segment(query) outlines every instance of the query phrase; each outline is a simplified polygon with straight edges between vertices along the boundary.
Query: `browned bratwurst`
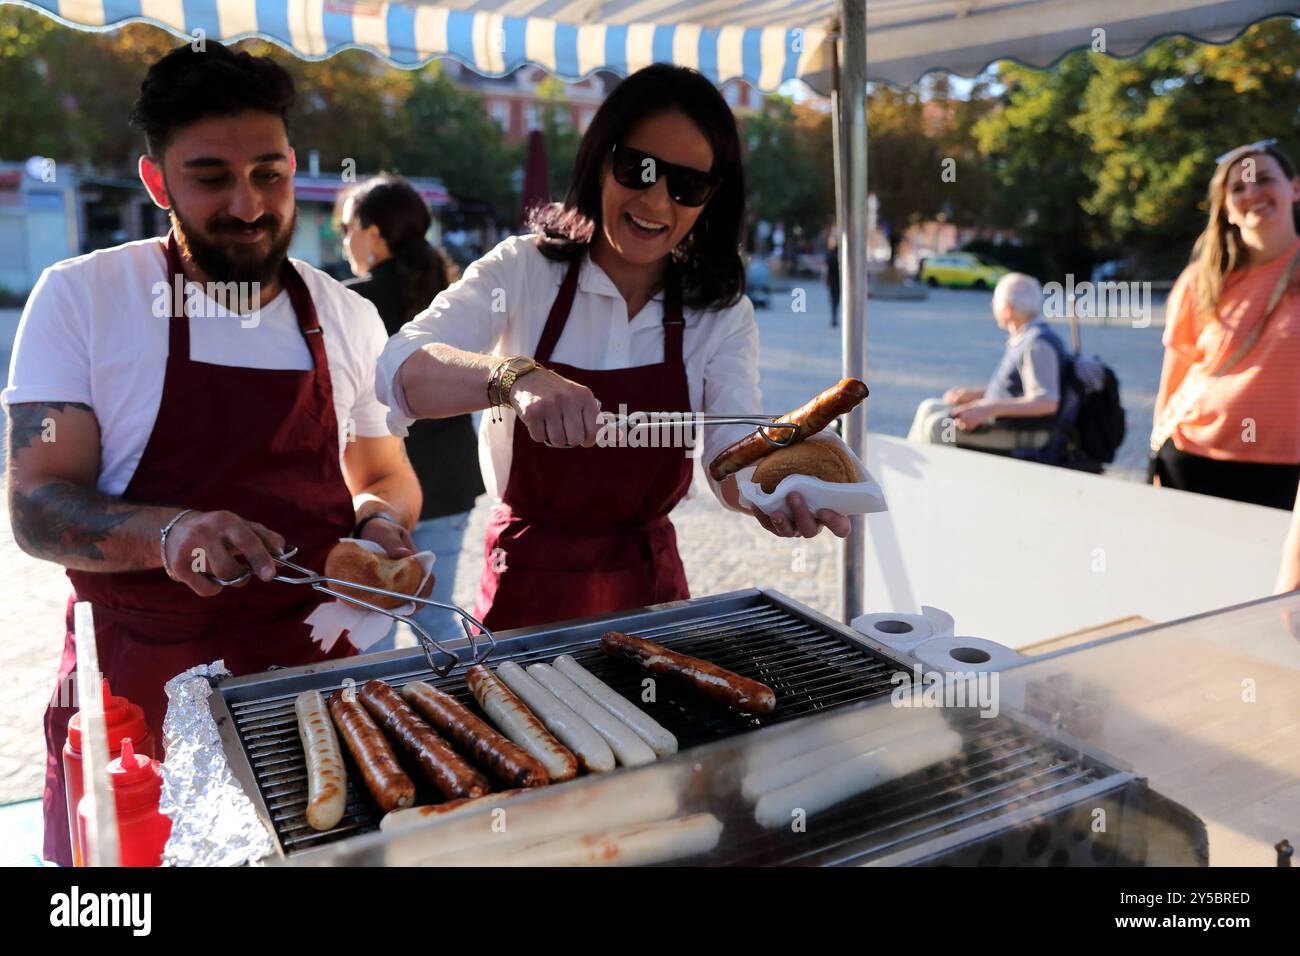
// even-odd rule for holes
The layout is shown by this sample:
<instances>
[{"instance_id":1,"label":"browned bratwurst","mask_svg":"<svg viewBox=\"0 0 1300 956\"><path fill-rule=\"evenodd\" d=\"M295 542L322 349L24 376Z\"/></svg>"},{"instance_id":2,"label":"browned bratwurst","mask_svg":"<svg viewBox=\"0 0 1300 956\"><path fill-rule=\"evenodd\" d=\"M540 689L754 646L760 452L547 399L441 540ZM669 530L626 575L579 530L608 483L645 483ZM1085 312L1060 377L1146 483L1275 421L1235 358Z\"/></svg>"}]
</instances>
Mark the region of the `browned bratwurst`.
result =
<instances>
[{"instance_id":1,"label":"browned bratwurst","mask_svg":"<svg viewBox=\"0 0 1300 956\"><path fill-rule=\"evenodd\" d=\"M837 418L853 410L868 396L867 386L859 380L846 378L818 395L799 408L777 419L775 423L793 423L798 426L790 443L797 443L823 430ZM776 449L758 431L732 444L719 453L709 465L709 472L715 481L720 481L763 458ZM790 429L768 429L768 436L776 440L782 440L789 435Z\"/></svg>"},{"instance_id":2,"label":"browned bratwurst","mask_svg":"<svg viewBox=\"0 0 1300 956\"><path fill-rule=\"evenodd\" d=\"M363 684L357 697L402 751L416 763L427 780L447 799L474 797L490 792L490 785L486 778L467 763L426 723L413 711L392 687L385 682L372 679Z\"/></svg>"},{"instance_id":3,"label":"browned bratwurst","mask_svg":"<svg viewBox=\"0 0 1300 956\"><path fill-rule=\"evenodd\" d=\"M711 663L676 652L650 641L611 631L601 637L601 648L607 655L625 657L638 663L651 674L672 677L689 684L706 696L742 711L754 714L769 714L776 708L776 697L773 689L761 683L734 673Z\"/></svg>"},{"instance_id":4,"label":"browned bratwurst","mask_svg":"<svg viewBox=\"0 0 1300 956\"><path fill-rule=\"evenodd\" d=\"M512 788L544 786L549 783L549 776L544 766L520 747L497 732L452 696L421 681L410 681L401 690L401 697L436 729L458 746L463 753L495 780Z\"/></svg>"},{"instance_id":5,"label":"browned bratwurst","mask_svg":"<svg viewBox=\"0 0 1300 956\"><path fill-rule=\"evenodd\" d=\"M416 786L402 769L383 734L360 703L354 699L347 700L341 692L330 695L329 710L341 738L360 770L368 791L384 812L413 805Z\"/></svg>"}]
</instances>

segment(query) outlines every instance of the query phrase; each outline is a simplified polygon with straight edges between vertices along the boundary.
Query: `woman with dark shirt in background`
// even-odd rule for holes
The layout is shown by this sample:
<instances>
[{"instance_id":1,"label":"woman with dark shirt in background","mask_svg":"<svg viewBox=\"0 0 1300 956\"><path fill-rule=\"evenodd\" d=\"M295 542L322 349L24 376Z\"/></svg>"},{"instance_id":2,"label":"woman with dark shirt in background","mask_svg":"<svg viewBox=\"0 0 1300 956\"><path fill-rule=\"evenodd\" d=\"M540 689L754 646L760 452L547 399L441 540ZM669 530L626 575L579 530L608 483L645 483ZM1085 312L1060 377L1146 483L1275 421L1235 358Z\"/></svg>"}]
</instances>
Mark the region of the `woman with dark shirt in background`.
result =
<instances>
[{"instance_id":1,"label":"woman with dark shirt in background","mask_svg":"<svg viewBox=\"0 0 1300 956\"><path fill-rule=\"evenodd\" d=\"M339 213L339 228L349 265L358 278L347 282L348 287L373 302L390 336L433 301L454 279L454 265L425 239L431 224L430 210L415 188L398 176L381 175L363 182L342 197ZM436 555L434 600L452 602L456 568L466 527L477 496L484 492L471 414L444 419L423 419L410 426L405 448L425 494L420 519L412 534L417 549L431 551ZM446 611L424 607L415 619L437 639L461 636L458 618ZM392 649L395 635L391 633L370 651Z\"/></svg>"}]
</instances>

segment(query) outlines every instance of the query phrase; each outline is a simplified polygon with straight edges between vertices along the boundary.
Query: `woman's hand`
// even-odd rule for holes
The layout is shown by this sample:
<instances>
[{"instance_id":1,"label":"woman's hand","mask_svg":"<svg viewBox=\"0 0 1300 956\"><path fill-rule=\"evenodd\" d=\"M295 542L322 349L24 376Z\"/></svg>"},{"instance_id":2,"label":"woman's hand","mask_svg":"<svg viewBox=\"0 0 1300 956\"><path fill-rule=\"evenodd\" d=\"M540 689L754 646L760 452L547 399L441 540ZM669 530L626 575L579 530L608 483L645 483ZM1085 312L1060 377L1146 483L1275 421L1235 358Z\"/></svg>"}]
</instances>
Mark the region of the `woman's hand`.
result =
<instances>
[{"instance_id":1,"label":"woman's hand","mask_svg":"<svg viewBox=\"0 0 1300 956\"><path fill-rule=\"evenodd\" d=\"M793 521L780 512L770 516L757 509L750 511L759 523L769 532L780 537L815 537L824 527L840 538L848 537L851 525L848 516L829 509L821 509L814 513L810 511L803 497L796 492L786 496L786 502L793 516Z\"/></svg>"},{"instance_id":2,"label":"woman's hand","mask_svg":"<svg viewBox=\"0 0 1300 956\"><path fill-rule=\"evenodd\" d=\"M976 400L982 396L982 390L963 387L952 387L946 391L942 397L942 400L950 405L961 405Z\"/></svg>"},{"instance_id":3,"label":"woman's hand","mask_svg":"<svg viewBox=\"0 0 1300 956\"><path fill-rule=\"evenodd\" d=\"M589 389L546 368L539 368L519 378L511 389L510 401L533 441L558 447L592 447L601 431L598 416L600 409L599 403Z\"/></svg>"}]
</instances>

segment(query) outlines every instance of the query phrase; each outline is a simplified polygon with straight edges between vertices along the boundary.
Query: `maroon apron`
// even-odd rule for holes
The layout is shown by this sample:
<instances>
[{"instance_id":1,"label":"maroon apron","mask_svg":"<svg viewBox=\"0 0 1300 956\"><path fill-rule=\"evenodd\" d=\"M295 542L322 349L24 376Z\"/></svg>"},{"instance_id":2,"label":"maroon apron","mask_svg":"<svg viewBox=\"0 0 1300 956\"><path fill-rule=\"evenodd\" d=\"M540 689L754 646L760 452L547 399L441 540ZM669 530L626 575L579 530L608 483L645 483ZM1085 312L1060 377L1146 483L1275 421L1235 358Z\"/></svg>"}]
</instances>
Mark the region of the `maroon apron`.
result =
<instances>
[{"instance_id":1,"label":"maroon apron","mask_svg":"<svg viewBox=\"0 0 1300 956\"><path fill-rule=\"evenodd\" d=\"M169 319L169 343L163 391L154 427L123 498L201 510L228 510L280 533L306 567L322 568L331 545L350 533L356 516L340 466L337 424L328 361L316 310L301 276L286 259L279 274L314 362L312 371L274 370L216 365L190 360L189 320L181 309ZM92 603L100 668L115 694L140 704L160 750L166 701L163 683L189 667L222 659L233 674L256 673L275 665L299 665L355 653L344 640L329 655L320 652L303 620L324 597L311 589L256 580L205 599L159 570L117 573L68 571L75 592L68 605L66 634L57 690L45 716L47 763L44 797L44 857L68 866L71 860L61 753L72 708L76 656L72 604L78 600ZM169 289L182 269L174 237L165 243Z\"/></svg>"},{"instance_id":2,"label":"maroon apron","mask_svg":"<svg viewBox=\"0 0 1300 956\"><path fill-rule=\"evenodd\" d=\"M485 561L475 613L491 629L507 629L599 614L690 597L669 513L687 492L692 476L692 460L684 448L615 447L551 448L533 441L522 423L515 422L511 468L502 501L490 514L485 543ZM664 362L617 370L589 370L548 361L567 321L575 295L581 258L570 264L540 339L534 358L557 373L590 389L605 410L690 412L690 398L682 350L684 324L675 276L666 285L664 313Z\"/></svg>"}]
</instances>

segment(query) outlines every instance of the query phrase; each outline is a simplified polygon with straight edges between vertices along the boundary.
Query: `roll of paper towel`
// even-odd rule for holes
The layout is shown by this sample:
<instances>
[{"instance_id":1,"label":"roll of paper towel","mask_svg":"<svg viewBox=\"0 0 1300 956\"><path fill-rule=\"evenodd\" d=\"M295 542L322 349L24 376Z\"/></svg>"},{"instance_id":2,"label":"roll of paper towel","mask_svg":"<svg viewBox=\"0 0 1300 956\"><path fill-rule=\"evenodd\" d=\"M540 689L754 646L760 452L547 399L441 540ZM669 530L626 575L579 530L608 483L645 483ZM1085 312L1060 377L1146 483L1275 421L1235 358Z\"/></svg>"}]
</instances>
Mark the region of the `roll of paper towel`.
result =
<instances>
[{"instance_id":1,"label":"roll of paper towel","mask_svg":"<svg viewBox=\"0 0 1300 956\"><path fill-rule=\"evenodd\" d=\"M1026 661L1025 656L1005 646L984 638L959 637L937 637L919 644L912 651L912 656L928 668L944 672L999 671Z\"/></svg>"},{"instance_id":2,"label":"roll of paper towel","mask_svg":"<svg viewBox=\"0 0 1300 956\"><path fill-rule=\"evenodd\" d=\"M937 608L922 606L922 614L891 612L879 612L863 614L852 620L851 625L854 629L880 643L909 655L918 645L936 638L951 636L954 632L954 622L952 616Z\"/></svg>"}]
</instances>

